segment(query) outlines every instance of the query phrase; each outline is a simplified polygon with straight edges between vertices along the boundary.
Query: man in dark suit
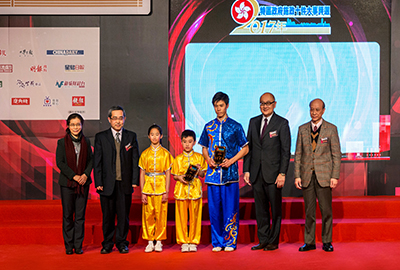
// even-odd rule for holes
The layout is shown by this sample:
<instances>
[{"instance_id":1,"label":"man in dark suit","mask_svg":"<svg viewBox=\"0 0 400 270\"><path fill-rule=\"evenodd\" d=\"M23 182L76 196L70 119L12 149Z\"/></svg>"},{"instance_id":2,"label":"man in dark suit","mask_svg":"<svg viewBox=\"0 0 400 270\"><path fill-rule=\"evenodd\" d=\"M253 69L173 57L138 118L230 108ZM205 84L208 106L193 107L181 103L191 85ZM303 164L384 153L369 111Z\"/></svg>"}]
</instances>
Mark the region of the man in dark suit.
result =
<instances>
[{"instance_id":1,"label":"man in dark suit","mask_svg":"<svg viewBox=\"0 0 400 270\"><path fill-rule=\"evenodd\" d=\"M304 124L299 127L295 154L295 168L294 172L295 178L295 185L298 189L302 189L305 209L305 231L304 235L305 243L298 251L307 251L316 249L315 243L316 211L316 199L318 199L322 217L322 234L323 250L329 252L333 251L332 240L332 189L337 186L340 173L341 155L339 138L336 126L322 119L325 109L325 103L320 99L315 99L310 102L310 111L311 121Z\"/></svg>"},{"instance_id":2,"label":"man in dark suit","mask_svg":"<svg viewBox=\"0 0 400 270\"><path fill-rule=\"evenodd\" d=\"M111 125L110 129L97 133L95 137L94 160L94 171L95 185L99 194L103 216L103 237L102 248L101 253L106 254L111 252L114 244L113 239L115 232L116 236L116 246L120 253L128 253L128 247L129 242L126 240L129 228L129 214L131 205L133 188L139 186L139 171L138 164L139 154L136 134L123 128L126 117L124 109L119 106L112 106L108 113L108 120ZM115 229L115 217L117 214L117 225Z\"/></svg>"},{"instance_id":3,"label":"man in dark suit","mask_svg":"<svg viewBox=\"0 0 400 270\"><path fill-rule=\"evenodd\" d=\"M260 109L262 114L251 119L249 125L247 138L249 142L249 152L244 159L244 179L247 184L252 186L254 195L259 244L250 248L253 250L274 250L278 248L282 215L282 188L285 182L285 178L290 159L291 136L288 121L275 113L276 102L273 94L269 93L265 93L260 98ZM272 226L270 223L270 209L271 207L272 221Z\"/></svg>"}]
</instances>

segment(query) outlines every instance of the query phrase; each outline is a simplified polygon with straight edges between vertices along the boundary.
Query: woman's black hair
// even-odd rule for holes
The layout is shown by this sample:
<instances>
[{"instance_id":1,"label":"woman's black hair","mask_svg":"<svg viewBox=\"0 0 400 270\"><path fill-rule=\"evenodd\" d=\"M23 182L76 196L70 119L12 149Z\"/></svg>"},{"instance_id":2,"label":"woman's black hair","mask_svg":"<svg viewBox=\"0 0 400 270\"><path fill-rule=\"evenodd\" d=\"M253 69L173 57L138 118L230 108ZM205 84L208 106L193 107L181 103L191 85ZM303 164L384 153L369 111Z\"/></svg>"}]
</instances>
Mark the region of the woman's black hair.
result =
<instances>
[{"instance_id":1,"label":"woman's black hair","mask_svg":"<svg viewBox=\"0 0 400 270\"><path fill-rule=\"evenodd\" d=\"M69 135L70 133L69 127L70 123L70 122L73 118L74 119L78 118L79 119L82 126L83 126L84 120L82 116L80 114L76 113L73 113L69 115L66 121L67 125L66 131Z\"/></svg>"}]
</instances>

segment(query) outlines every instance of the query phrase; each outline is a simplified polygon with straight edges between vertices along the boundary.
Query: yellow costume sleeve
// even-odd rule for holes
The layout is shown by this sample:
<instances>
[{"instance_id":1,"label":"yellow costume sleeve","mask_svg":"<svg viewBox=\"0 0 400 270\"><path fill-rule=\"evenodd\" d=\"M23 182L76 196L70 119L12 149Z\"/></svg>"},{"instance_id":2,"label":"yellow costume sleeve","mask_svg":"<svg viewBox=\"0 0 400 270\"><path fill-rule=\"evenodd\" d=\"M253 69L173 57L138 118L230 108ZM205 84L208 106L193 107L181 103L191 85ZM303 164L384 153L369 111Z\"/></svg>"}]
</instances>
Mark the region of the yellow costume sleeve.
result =
<instances>
[{"instance_id":1,"label":"yellow costume sleeve","mask_svg":"<svg viewBox=\"0 0 400 270\"><path fill-rule=\"evenodd\" d=\"M141 155L139 159L139 161L138 166L142 169L146 171L147 169L147 159L148 153L149 148L145 150L144 150Z\"/></svg>"},{"instance_id":2,"label":"yellow costume sleeve","mask_svg":"<svg viewBox=\"0 0 400 270\"><path fill-rule=\"evenodd\" d=\"M198 164L200 164L201 168L202 171L206 171L207 169L207 164L204 158L201 154L197 153L196 153L199 157L198 156L199 162Z\"/></svg>"},{"instance_id":3,"label":"yellow costume sleeve","mask_svg":"<svg viewBox=\"0 0 400 270\"><path fill-rule=\"evenodd\" d=\"M178 155L175 159L172 166L171 173L171 174L176 175L181 175L180 172L180 166L179 162L180 158L179 160L180 155Z\"/></svg>"}]
</instances>

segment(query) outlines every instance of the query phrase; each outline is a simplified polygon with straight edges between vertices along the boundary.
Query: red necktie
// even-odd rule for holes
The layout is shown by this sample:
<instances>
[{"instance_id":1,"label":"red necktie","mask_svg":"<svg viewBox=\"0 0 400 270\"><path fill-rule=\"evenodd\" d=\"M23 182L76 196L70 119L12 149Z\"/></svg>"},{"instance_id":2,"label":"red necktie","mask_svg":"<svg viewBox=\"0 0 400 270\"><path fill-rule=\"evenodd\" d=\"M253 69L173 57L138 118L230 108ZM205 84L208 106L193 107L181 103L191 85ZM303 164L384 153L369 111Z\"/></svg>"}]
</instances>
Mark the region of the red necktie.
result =
<instances>
[{"instance_id":1,"label":"red necktie","mask_svg":"<svg viewBox=\"0 0 400 270\"><path fill-rule=\"evenodd\" d=\"M316 132L318 128L316 127L318 126L314 126L314 130L313 128L314 134Z\"/></svg>"},{"instance_id":2,"label":"red necktie","mask_svg":"<svg viewBox=\"0 0 400 270\"><path fill-rule=\"evenodd\" d=\"M264 124L261 135L261 138L262 140L265 134L265 131L268 124L268 120L266 117L264 120Z\"/></svg>"}]
</instances>

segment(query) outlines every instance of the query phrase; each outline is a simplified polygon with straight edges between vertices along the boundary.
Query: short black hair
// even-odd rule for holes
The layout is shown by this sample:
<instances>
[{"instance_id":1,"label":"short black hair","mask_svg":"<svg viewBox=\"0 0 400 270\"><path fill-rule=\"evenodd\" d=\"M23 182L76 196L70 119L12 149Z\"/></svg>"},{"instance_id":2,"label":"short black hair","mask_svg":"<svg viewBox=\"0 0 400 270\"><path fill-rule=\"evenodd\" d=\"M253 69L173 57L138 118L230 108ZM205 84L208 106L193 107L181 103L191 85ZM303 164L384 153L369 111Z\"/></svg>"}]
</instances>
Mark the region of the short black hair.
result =
<instances>
[{"instance_id":1,"label":"short black hair","mask_svg":"<svg viewBox=\"0 0 400 270\"><path fill-rule=\"evenodd\" d=\"M150 126L148 130L148 135L150 135L151 130L155 128L159 131L160 135L163 135L162 130L162 129L159 125L155 124L154 124Z\"/></svg>"},{"instance_id":2,"label":"short black hair","mask_svg":"<svg viewBox=\"0 0 400 270\"><path fill-rule=\"evenodd\" d=\"M213 106L216 102L223 100L221 101L224 101L227 106L229 103L229 96L225 93L221 92L217 92L213 97L212 102Z\"/></svg>"},{"instance_id":3,"label":"short black hair","mask_svg":"<svg viewBox=\"0 0 400 270\"><path fill-rule=\"evenodd\" d=\"M181 140L188 137L193 137L194 141L196 141L196 135L194 131L192 130L186 129L188 130L184 130L181 135Z\"/></svg>"},{"instance_id":4,"label":"short black hair","mask_svg":"<svg viewBox=\"0 0 400 270\"><path fill-rule=\"evenodd\" d=\"M114 111L120 110L123 111L123 116L126 117L125 110L123 109L124 108L118 105L114 105L116 106L113 106L109 109L108 114L108 118L111 118L113 110Z\"/></svg>"},{"instance_id":5,"label":"short black hair","mask_svg":"<svg viewBox=\"0 0 400 270\"><path fill-rule=\"evenodd\" d=\"M73 113L69 115L66 121L67 126L66 131L69 135L70 131L69 127L70 123L70 122L73 118L74 119L78 118L79 119L82 126L83 127L84 120L82 116L80 114L76 113Z\"/></svg>"}]
</instances>

